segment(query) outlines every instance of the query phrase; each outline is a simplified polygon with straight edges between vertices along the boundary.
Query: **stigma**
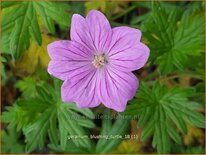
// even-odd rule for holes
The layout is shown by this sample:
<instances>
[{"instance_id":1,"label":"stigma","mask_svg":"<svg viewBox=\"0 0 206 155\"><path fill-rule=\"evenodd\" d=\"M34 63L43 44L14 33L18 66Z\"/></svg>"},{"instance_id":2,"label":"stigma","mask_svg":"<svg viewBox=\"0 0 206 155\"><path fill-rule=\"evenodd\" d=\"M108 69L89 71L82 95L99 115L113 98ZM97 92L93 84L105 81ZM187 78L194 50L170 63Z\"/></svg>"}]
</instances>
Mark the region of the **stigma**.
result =
<instances>
[{"instance_id":1,"label":"stigma","mask_svg":"<svg viewBox=\"0 0 206 155\"><path fill-rule=\"evenodd\" d=\"M107 64L108 62L106 55L103 53L104 54L94 55L94 58L92 62L93 66L98 69L101 68Z\"/></svg>"}]
</instances>

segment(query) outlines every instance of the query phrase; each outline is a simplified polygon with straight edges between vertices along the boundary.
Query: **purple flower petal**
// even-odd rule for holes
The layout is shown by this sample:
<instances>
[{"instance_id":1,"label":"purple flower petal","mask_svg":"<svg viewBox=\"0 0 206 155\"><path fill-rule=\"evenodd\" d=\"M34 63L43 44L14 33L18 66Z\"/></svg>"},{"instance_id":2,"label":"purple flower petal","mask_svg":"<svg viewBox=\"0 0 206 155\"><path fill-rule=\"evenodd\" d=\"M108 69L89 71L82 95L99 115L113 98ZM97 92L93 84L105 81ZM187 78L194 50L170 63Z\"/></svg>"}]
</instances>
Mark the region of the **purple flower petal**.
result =
<instances>
[{"instance_id":1,"label":"purple flower petal","mask_svg":"<svg viewBox=\"0 0 206 155\"><path fill-rule=\"evenodd\" d=\"M98 86L100 89L98 92L99 97L103 104L107 107L115 110L120 112L124 111L125 108L128 100L132 99L134 97L136 90L138 86L138 81L136 77L130 72L121 72L113 68L106 68L102 70L101 75L98 79Z\"/></svg>"},{"instance_id":2,"label":"purple flower petal","mask_svg":"<svg viewBox=\"0 0 206 155\"><path fill-rule=\"evenodd\" d=\"M97 52L105 52L108 48L111 40L112 34L112 30L110 24L105 16L101 12L94 10L93 10L89 12L86 17L86 22L87 22L89 26L89 30L95 47Z\"/></svg>"},{"instance_id":3,"label":"purple flower petal","mask_svg":"<svg viewBox=\"0 0 206 155\"><path fill-rule=\"evenodd\" d=\"M80 44L76 42L68 41L57 41L48 45L48 52L51 58L51 60L48 66L48 72L52 75L60 79L65 80L69 77L72 72L77 72L85 69L91 67L91 63L92 57L88 50Z\"/></svg>"},{"instance_id":4,"label":"purple flower petal","mask_svg":"<svg viewBox=\"0 0 206 155\"><path fill-rule=\"evenodd\" d=\"M76 102L78 107L82 108L91 107L95 107L99 105L100 103L100 101L97 95L98 89L99 89L96 84L96 79L97 81L96 74L97 72L93 71L95 70L92 70L88 71L82 72L78 74L78 73L69 79L65 81L64 82L61 89L62 99L65 102Z\"/></svg>"},{"instance_id":5,"label":"purple flower petal","mask_svg":"<svg viewBox=\"0 0 206 155\"><path fill-rule=\"evenodd\" d=\"M119 70L126 71L132 71L137 70L143 67L147 61L149 56L149 51L150 51L148 47L142 43L139 43L135 46L137 47L126 49L128 50L123 50L115 53L111 55L110 56L110 64L114 67Z\"/></svg>"},{"instance_id":6,"label":"purple flower petal","mask_svg":"<svg viewBox=\"0 0 206 155\"><path fill-rule=\"evenodd\" d=\"M89 28L87 23L86 22L85 17L84 19L81 15L75 14L72 17L71 28L70 32L70 36L72 41L75 41L84 46L92 53L95 53L96 49L95 49L91 35L88 28Z\"/></svg>"},{"instance_id":7,"label":"purple flower petal","mask_svg":"<svg viewBox=\"0 0 206 155\"><path fill-rule=\"evenodd\" d=\"M108 21L104 15L101 12L93 10L91 11L90 11L86 17L86 19L81 16L77 14L74 14L72 18L71 31L71 39L80 43L89 49L93 53L104 52L109 46L112 34L112 30L110 25Z\"/></svg>"},{"instance_id":8,"label":"purple flower petal","mask_svg":"<svg viewBox=\"0 0 206 155\"><path fill-rule=\"evenodd\" d=\"M137 29L132 28L125 26L120 26L122 27L117 27L112 29L113 33L111 42L109 52L108 50L109 55L108 53L109 56L123 50L128 50L130 48L134 48L139 42L140 44L141 32Z\"/></svg>"}]
</instances>

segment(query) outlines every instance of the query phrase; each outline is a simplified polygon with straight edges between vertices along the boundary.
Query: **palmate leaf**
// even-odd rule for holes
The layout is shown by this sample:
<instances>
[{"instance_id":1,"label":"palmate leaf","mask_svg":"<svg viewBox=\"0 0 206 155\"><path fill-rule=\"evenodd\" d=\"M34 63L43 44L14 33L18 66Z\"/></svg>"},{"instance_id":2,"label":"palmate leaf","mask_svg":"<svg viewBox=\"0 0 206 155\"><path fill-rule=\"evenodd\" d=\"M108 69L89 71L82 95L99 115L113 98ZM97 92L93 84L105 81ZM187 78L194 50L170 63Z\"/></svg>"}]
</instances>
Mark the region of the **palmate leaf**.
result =
<instances>
[{"instance_id":1,"label":"palmate leaf","mask_svg":"<svg viewBox=\"0 0 206 155\"><path fill-rule=\"evenodd\" d=\"M23 96L28 97L26 96L35 97L33 96L37 95L37 86L39 86L43 84L42 81L38 82L35 78L31 76L26 76L28 77L25 77L21 80L18 81L15 86L21 91Z\"/></svg>"},{"instance_id":2,"label":"palmate leaf","mask_svg":"<svg viewBox=\"0 0 206 155\"><path fill-rule=\"evenodd\" d=\"M164 7L159 2L154 2L152 9L151 17L144 21L143 27L147 41L151 50L151 54L150 59L154 61L159 65L159 68L162 74L165 74L177 70L183 70L187 65L191 61L192 57L200 55L204 50L204 15L203 11L191 9L189 9L183 13L179 8L170 9L167 12L166 6Z\"/></svg>"},{"instance_id":3,"label":"palmate leaf","mask_svg":"<svg viewBox=\"0 0 206 155\"><path fill-rule=\"evenodd\" d=\"M70 18L68 14L64 11L70 8L66 5L53 2L20 2L18 3L4 2L3 6L5 6L3 10L2 31L3 36L8 34L9 32L9 47L12 52L12 55L16 58L20 57L23 51L24 52L29 47L30 43L30 38L33 38L40 46L42 42L42 40L41 33L37 19L37 15L40 15L44 23L50 32L53 33L54 31L54 20L58 23L63 25L68 26L70 22ZM7 9L6 6L11 6Z\"/></svg>"},{"instance_id":4,"label":"palmate leaf","mask_svg":"<svg viewBox=\"0 0 206 155\"><path fill-rule=\"evenodd\" d=\"M203 108L202 105L195 102L193 102L188 99L191 95L193 91L190 89L183 89L178 87L174 87L174 88L170 90L165 86L156 81L152 89L151 89L143 83L138 91L137 98L133 100L126 110L124 114L129 115L138 115L139 118L138 123L139 127L144 128L141 134L141 138L143 141L147 139L153 135L153 141L152 143L153 147L157 148L158 153L169 153L171 148L171 140L177 143L181 143L181 139L178 133L177 128L181 133L187 133L186 122L192 125L200 128L204 128L204 116L196 110Z\"/></svg>"},{"instance_id":5,"label":"palmate leaf","mask_svg":"<svg viewBox=\"0 0 206 155\"><path fill-rule=\"evenodd\" d=\"M75 136L83 136L87 134L85 128L92 128L96 125L90 120L94 118L94 115L92 111L88 109L78 109L74 103L62 103L60 98L59 91L60 82L56 80L55 85L56 88L51 87L48 83L44 83L36 88L37 94L32 97L27 96L26 99L21 99L13 106L8 108L8 111L4 112L2 117L3 123L8 123L19 130L23 130L23 132L26 138L26 152L29 153L35 149L39 149L43 148L46 142L46 138L49 138L50 144L52 144L54 148L58 148L62 150L66 150L68 143L72 142L76 146L89 149L91 146L90 138L68 139L68 135ZM28 89L22 89L25 91Z\"/></svg>"}]
</instances>

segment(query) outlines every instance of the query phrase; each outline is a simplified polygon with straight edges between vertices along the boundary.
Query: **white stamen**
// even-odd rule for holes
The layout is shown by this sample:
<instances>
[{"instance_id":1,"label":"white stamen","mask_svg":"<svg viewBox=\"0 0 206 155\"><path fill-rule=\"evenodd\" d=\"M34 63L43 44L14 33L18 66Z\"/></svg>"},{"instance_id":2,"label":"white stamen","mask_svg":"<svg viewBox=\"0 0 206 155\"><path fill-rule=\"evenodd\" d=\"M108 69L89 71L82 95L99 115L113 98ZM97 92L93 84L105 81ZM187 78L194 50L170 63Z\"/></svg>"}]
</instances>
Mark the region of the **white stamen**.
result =
<instances>
[{"instance_id":1,"label":"white stamen","mask_svg":"<svg viewBox=\"0 0 206 155\"><path fill-rule=\"evenodd\" d=\"M93 64L95 68L100 68L107 64L108 62L105 54L103 53L104 54L95 55L93 60L92 63Z\"/></svg>"}]
</instances>

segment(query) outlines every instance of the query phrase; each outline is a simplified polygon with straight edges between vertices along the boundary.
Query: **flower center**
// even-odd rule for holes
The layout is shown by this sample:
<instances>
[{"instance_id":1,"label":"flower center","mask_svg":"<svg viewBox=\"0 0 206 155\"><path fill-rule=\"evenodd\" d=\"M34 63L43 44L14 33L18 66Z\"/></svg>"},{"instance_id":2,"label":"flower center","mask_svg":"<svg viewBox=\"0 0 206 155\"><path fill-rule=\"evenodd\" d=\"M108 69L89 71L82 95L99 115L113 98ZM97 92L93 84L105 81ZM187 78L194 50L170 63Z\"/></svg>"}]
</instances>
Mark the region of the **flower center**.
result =
<instances>
[{"instance_id":1,"label":"flower center","mask_svg":"<svg viewBox=\"0 0 206 155\"><path fill-rule=\"evenodd\" d=\"M92 63L93 64L96 69L97 67L97 69L102 67L108 63L107 59L105 54L103 53L104 54L95 55L93 60Z\"/></svg>"}]
</instances>

